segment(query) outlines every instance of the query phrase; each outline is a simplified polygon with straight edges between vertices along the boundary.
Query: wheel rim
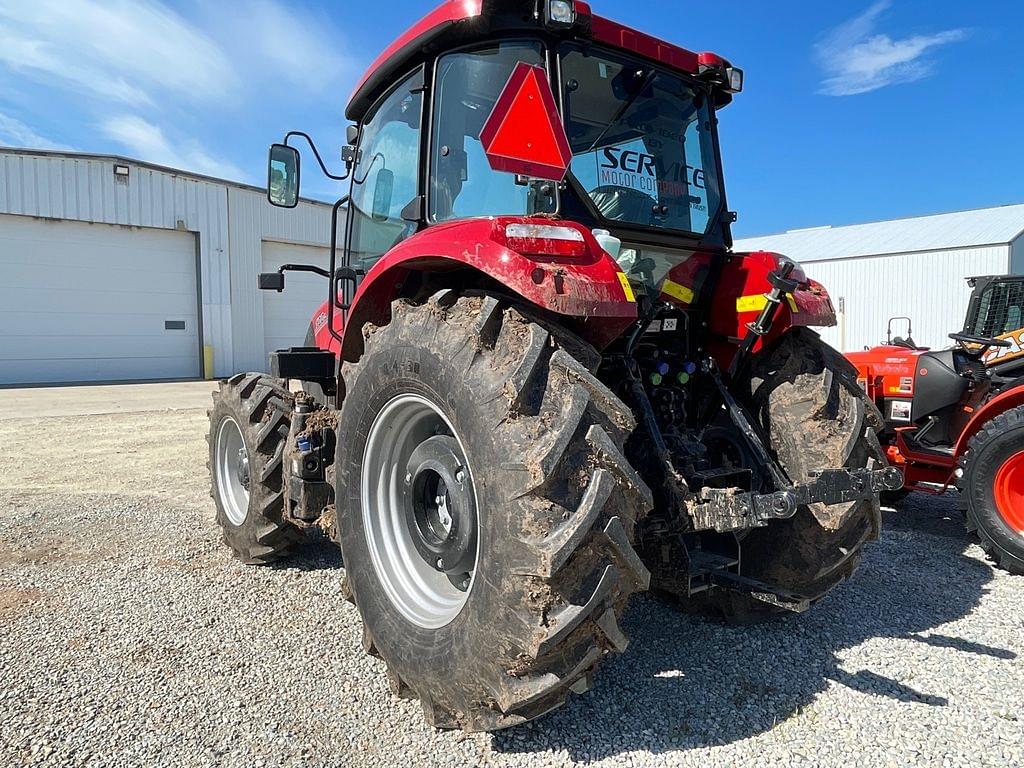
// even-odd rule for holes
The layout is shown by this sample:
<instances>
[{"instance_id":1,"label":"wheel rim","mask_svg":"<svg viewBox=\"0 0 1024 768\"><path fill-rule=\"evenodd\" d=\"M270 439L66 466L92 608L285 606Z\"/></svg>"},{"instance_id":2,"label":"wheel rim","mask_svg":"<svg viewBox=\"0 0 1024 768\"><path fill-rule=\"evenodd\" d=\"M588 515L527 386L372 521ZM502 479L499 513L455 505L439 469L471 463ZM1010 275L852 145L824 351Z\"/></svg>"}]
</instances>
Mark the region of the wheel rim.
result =
<instances>
[{"instance_id":1,"label":"wheel rim","mask_svg":"<svg viewBox=\"0 0 1024 768\"><path fill-rule=\"evenodd\" d=\"M464 448L449 419L431 402L420 395L402 394L388 402L373 421L364 450L361 477L361 504L363 525L369 553L377 575L391 603L414 625L436 630L450 623L461 611L473 589L479 548L476 542L476 496ZM430 556L446 537L454 539L461 537L460 564L471 569L464 573L451 574L442 569L450 565ZM454 480L457 469L446 474L454 488L431 475L439 465L437 457L454 453L444 447L450 442L463 465L461 483ZM420 462L417 457L430 452L432 446L434 458ZM423 496L432 497L436 503L423 502ZM411 464L421 467L421 471L410 471Z\"/></svg>"},{"instance_id":2,"label":"wheel rim","mask_svg":"<svg viewBox=\"0 0 1024 768\"><path fill-rule=\"evenodd\" d=\"M229 417L221 423L217 434L215 456L215 475L222 506L231 524L237 526L243 524L248 514L250 484L251 480L249 457L240 428L235 420Z\"/></svg>"},{"instance_id":3,"label":"wheel rim","mask_svg":"<svg viewBox=\"0 0 1024 768\"><path fill-rule=\"evenodd\" d=\"M1006 523L1017 533L1024 535L1024 452L1020 452L1005 462L997 473L994 486L995 500L998 511Z\"/></svg>"}]
</instances>

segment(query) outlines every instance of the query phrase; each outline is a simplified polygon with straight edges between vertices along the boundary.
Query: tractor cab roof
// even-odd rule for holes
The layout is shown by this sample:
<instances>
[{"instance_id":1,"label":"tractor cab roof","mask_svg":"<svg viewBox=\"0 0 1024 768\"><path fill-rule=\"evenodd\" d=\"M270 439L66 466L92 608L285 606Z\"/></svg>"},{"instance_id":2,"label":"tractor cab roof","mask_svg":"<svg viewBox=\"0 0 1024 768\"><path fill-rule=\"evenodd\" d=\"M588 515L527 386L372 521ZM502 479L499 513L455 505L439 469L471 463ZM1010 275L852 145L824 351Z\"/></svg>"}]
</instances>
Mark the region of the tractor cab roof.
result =
<instances>
[{"instance_id":1,"label":"tractor cab roof","mask_svg":"<svg viewBox=\"0 0 1024 768\"><path fill-rule=\"evenodd\" d=\"M554 28L546 23L545 7L550 0L446 0L391 44L373 63L364 75L349 102L345 116L358 123L377 97L410 67L431 54L489 39L503 33L530 31L548 34L561 39L591 40L657 62L670 69L696 75L708 69L724 71L730 63L714 53L695 53L592 13L589 2L577 0L573 3L575 14L574 23ZM719 107L728 102L729 94L722 94Z\"/></svg>"}]
</instances>

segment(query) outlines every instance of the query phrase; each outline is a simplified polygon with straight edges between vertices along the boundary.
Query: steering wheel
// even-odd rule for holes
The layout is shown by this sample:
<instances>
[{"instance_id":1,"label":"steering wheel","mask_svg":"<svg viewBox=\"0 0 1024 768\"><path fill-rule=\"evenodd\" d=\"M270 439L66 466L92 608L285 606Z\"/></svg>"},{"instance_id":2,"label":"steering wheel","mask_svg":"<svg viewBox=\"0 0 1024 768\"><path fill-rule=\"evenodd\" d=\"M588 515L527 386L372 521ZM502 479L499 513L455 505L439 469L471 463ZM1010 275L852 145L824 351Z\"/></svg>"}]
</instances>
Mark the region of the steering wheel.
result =
<instances>
[{"instance_id":1,"label":"steering wheel","mask_svg":"<svg viewBox=\"0 0 1024 768\"><path fill-rule=\"evenodd\" d=\"M958 333L949 334L949 338L956 342L960 349L974 359L980 359L990 348L1009 348L1013 346L1010 340L990 338Z\"/></svg>"},{"instance_id":2,"label":"steering wheel","mask_svg":"<svg viewBox=\"0 0 1024 768\"><path fill-rule=\"evenodd\" d=\"M640 224L655 224L655 207L659 204L655 198L641 191L632 188L604 185L596 188L590 194L591 198L603 217L615 221L623 221Z\"/></svg>"}]
</instances>

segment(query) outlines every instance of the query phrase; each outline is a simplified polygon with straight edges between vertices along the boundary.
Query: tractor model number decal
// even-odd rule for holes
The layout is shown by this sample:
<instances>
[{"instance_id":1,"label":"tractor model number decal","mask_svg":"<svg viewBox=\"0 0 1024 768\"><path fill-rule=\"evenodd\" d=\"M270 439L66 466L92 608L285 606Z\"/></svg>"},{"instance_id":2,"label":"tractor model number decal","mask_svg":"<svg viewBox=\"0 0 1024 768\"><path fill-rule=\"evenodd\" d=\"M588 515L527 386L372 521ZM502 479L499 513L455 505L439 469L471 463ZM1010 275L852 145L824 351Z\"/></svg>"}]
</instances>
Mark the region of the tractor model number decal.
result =
<instances>
[{"instance_id":1,"label":"tractor model number decal","mask_svg":"<svg viewBox=\"0 0 1024 768\"><path fill-rule=\"evenodd\" d=\"M994 365L1024 356L1024 329L1020 329L1011 333L996 337L1002 340L1006 340L1010 342L1011 346L1003 348L992 348L985 354L984 359L986 365L990 366Z\"/></svg>"}]
</instances>

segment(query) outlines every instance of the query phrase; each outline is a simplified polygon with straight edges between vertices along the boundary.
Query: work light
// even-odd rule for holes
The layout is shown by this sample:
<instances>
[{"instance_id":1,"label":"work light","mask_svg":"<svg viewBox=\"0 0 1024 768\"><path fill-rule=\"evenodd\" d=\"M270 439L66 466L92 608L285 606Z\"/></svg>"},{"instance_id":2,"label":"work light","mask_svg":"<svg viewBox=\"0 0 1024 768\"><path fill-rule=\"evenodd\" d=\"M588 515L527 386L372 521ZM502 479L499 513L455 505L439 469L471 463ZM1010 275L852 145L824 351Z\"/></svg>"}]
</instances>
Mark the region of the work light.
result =
<instances>
[{"instance_id":1,"label":"work light","mask_svg":"<svg viewBox=\"0 0 1024 768\"><path fill-rule=\"evenodd\" d=\"M733 67L726 68L726 89L731 93L738 93L743 90L744 76L743 70Z\"/></svg>"},{"instance_id":2,"label":"work light","mask_svg":"<svg viewBox=\"0 0 1024 768\"><path fill-rule=\"evenodd\" d=\"M576 14L573 0L547 0L546 11L546 25L554 27L570 27L576 22Z\"/></svg>"}]
</instances>

